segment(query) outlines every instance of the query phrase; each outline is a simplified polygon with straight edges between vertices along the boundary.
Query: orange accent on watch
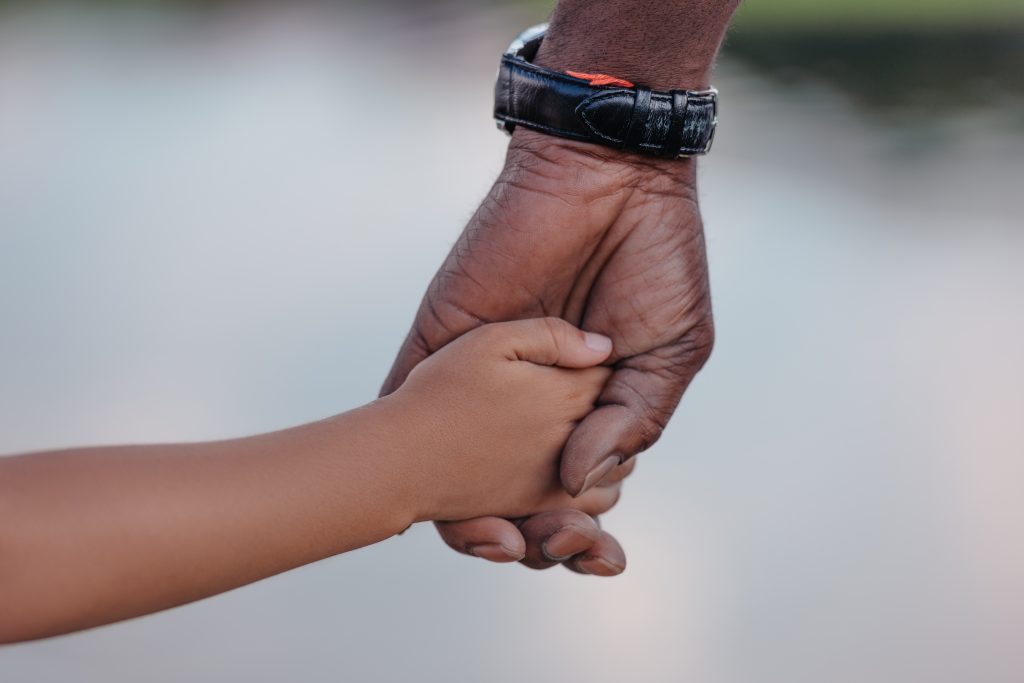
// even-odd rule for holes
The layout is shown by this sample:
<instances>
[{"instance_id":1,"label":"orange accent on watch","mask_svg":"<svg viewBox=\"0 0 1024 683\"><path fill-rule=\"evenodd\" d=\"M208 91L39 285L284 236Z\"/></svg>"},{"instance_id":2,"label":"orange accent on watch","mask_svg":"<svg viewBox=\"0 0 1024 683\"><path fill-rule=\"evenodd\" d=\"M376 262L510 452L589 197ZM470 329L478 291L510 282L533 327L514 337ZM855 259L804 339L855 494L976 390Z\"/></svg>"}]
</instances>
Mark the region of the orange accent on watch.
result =
<instances>
[{"instance_id":1,"label":"orange accent on watch","mask_svg":"<svg viewBox=\"0 0 1024 683\"><path fill-rule=\"evenodd\" d=\"M635 87L635 84L627 80L604 74L592 74L567 70L565 73L573 77L588 81L593 86L611 86L629 88Z\"/></svg>"}]
</instances>

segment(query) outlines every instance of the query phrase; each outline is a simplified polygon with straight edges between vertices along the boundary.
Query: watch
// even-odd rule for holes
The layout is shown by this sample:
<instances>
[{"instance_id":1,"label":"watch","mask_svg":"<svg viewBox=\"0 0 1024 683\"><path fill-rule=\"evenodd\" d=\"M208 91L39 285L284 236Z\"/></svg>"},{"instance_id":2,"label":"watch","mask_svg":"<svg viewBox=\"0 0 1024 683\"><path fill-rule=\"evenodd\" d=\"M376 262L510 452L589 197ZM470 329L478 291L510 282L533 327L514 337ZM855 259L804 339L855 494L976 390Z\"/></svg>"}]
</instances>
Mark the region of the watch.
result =
<instances>
[{"instance_id":1,"label":"watch","mask_svg":"<svg viewBox=\"0 0 1024 683\"><path fill-rule=\"evenodd\" d=\"M598 144L643 154L672 158L680 158L705 154L710 150L717 123L717 90L676 90L661 92L609 76L554 71L532 63L546 33L547 23L526 30L511 44L501 60L495 87L494 115L499 129L511 133L517 125L554 136Z\"/></svg>"}]
</instances>

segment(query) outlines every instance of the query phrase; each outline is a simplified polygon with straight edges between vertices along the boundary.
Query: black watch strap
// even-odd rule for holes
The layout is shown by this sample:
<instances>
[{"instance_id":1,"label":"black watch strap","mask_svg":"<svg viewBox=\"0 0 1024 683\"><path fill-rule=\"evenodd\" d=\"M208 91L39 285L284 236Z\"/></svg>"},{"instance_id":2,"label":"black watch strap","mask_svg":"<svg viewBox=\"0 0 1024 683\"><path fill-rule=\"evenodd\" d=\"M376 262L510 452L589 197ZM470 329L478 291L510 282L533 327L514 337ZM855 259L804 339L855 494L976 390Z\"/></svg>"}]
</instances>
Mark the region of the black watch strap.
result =
<instances>
[{"instance_id":1,"label":"black watch strap","mask_svg":"<svg viewBox=\"0 0 1024 683\"><path fill-rule=\"evenodd\" d=\"M717 122L717 92L713 89L698 91L678 90L662 92L643 87L594 86L589 81L532 64L546 30L546 24L526 30L511 46L502 58L495 89L495 117L500 128L510 133L519 125L551 135L604 145L639 153L672 158L706 154L710 149Z\"/></svg>"}]
</instances>

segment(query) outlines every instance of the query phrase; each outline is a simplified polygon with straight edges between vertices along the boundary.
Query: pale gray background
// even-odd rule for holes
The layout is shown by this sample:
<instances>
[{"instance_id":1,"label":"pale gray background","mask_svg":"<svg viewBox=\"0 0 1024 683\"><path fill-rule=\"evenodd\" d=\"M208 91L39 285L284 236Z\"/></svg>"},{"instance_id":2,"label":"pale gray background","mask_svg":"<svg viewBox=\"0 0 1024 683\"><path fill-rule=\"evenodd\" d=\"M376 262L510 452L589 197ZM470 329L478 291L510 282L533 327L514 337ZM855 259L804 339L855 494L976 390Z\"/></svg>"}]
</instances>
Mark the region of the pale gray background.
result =
<instances>
[{"instance_id":1,"label":"pale gray background","mask_svg":"<svg viewBox=\"0 0 1024 683\"><path fill-rule=\"evenodd\" d=\"M488 564L447 551L430 527L194 605L70 637L0 649L0 681L681 681L717 682L1014 681L1024 680L1024 430L1022 140L992 109L945 122L935 152L909 144L906 130L863 115L827 86L802 86L790 100L728 61L719 72L723 109L718 146L702 167L701 183L719 334L717 349L658 446L643 458L619 508L604 519L630 553L628 572L612 581ZM496 54L528 17L508 11L432 14L253 6L200 16L151 10L21 9L0 15L0 452L76 444L225 437L296 424L373 399L431 275L500 167L505 141L488 121ZM403 109L389 79L420 103L418 117ZM446 78L422 78L424 62L444 70Z\"/></svg>"}]
</instances>

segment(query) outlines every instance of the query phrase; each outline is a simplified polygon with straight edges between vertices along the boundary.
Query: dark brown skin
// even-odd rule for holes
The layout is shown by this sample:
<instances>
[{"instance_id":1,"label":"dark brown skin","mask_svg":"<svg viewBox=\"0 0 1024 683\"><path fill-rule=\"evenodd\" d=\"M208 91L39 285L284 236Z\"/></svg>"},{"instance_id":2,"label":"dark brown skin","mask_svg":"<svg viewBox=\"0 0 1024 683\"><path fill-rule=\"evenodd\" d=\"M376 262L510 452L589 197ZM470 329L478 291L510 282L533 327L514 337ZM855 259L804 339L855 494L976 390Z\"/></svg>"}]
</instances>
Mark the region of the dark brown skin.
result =
<instances>
[{"instance_id":1,"label":"dark brown skin","mask_svg":"<svg viewBox=\"0 0 1024 683\"><path fill-rule=\"evenodd\" d=\"M566 490L576 496L594 486L615 485L632 471L632 457L657 441L687 387L710 355L714 337L703 230L697 201L695 162L653 159L518 129L513 137L502 173L432 281L384 388L385 394L396 389L415 365L467 331L487 322L554 315L614 339L614 373L599 399L597 408L580 423L563 452L560 475ZM715 56L739 0L560 0L536 62L550 68L609 74L657 89L707 87ZM560 562L574 571L605 576L622 573L626 560L621 546L586 513L566 508L515 521L492 517L437 525L444 540L455 550L502 562L519 560L532 568L547 568Z\"/></svg>"}]
</instances>

